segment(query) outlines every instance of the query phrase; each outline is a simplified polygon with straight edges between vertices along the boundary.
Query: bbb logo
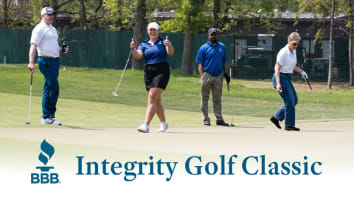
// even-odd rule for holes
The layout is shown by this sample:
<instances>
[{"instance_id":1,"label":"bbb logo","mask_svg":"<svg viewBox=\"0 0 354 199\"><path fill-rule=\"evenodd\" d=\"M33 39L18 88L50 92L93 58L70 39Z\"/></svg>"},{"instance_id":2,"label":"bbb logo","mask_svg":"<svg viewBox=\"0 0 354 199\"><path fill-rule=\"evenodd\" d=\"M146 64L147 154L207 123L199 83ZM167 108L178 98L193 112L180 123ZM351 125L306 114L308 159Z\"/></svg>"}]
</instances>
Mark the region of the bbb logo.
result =
<instances>
[{"instance_id":1,"label":"bbb logo","mask_svg":"<svg viewBox=\"0 0 354 199\"><path fill-rule=\"evenodd\" d=\"M38 166L35 168L40 170L40 173L31 173L31 184L55 184L60 183L59 179L59 175L56 173L48 172L55 167L51 166L46 166L48 162L52 157L55 151L54 147L50 144L44 139L41 144L40 147L42 151L39 155L38 158L44 165L45 166Z\"/></svg>"}]
</instances>

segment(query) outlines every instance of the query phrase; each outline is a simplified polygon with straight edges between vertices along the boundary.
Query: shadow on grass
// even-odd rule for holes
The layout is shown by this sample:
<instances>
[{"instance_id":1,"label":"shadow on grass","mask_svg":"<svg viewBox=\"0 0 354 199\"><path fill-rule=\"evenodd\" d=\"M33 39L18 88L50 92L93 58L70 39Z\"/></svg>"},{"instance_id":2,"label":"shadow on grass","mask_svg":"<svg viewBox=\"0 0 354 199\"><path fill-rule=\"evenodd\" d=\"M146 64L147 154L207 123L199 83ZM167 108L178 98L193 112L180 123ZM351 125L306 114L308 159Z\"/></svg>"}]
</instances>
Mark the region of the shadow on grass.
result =
<instances>
[{"instance_id":1,"label":"shadow on grass","mask_svg":"<svg viewBox=\"0 0 354 199\"><path fill-rule=\"evenodd\" d=\"M60 126L72 129L85 130L94 130L92 131L99 130L103 130L105 129L93 128L87 128L78 126L66 125L62 125Z\"/></svg>"}]
</instances>

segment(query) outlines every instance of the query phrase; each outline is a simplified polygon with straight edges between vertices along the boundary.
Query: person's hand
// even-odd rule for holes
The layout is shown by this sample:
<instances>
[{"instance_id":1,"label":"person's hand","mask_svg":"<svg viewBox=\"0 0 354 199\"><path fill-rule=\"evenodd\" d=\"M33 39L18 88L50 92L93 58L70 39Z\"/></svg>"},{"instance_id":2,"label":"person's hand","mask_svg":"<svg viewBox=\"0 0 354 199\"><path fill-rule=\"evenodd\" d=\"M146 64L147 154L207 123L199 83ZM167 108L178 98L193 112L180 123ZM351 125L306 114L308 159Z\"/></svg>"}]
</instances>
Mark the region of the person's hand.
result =
<instances>
[{"instance_id":1,"label":"person's hand","mask_svg":"<svg viewBox=\"0 0 354 199\"><path fill-rule=\"evenodd\" d=\"M309 79L308 78L308 77L307 73L303 70L301 73L302 78L305 80Z\"/></svg>"},{"instance_id":2,"label":"person's hand","mask_svg":"<svg viewBox=\"0 0 354 199\"><path fill-rule=\"evenodd\" d=\"M64 47L63 51L66 55L69 51L69 47L68 45L65 47Z\"/></svg>"},{"instance_id":3,"label":"person's hand","mask_svg":"<svg viewBox=\"0 0 354 199\"><path fill-rule=\"evenodd\" d=\"M282 92L282 88L281 84L277 84L276 88L277 92L281 93Z\"/></svg>"},{"instance_id":4,"label":"person's hand","mask_svg":"<svg viewBox=\"0 0 354 199\"><path fill-rule=\"evenodd\" d=\"M33 74L35 68L34 66L34 63L29 63L27 67Z\"/></svg>"},{"instance_id":5,"label":"person's hand","mask_svg":"<svg viewBox=\"0 0 354 199\"><path fill-rule=\"evenodd\" d=\"M130 43L130 47L131 49L135 49L136 45L136 41L135 43L134 39L133 37Z\"/></svg>"},{"instance_id":6,"label":"person's hand","mask_svg":"<svg viewBox=\"0 0 354 199\"><path fill-rule=\"evenodd\" d=\"M167 46L170 44L169 39L168 41L168 36L166 36L166 39L164 41L164 45Z\"/></svg>"},{"instance_id":7,"label":"person's hand","mask_svg":"<svg viewBox=\"0 0 354 199\"><path fill-rule=\"evenodd\" d=\"M224 73L224 76L226 80L227 84L229 84L231 79L229 75L226 73Z\"/></svg>"},{"instance_id":8,"label":"person's hand","mask_svg":"<svg viewBox=\"0 0 354 199\"><path fill-rule=\"evenodd\" d=\"M65 53L66 55L69 51L69 47L67 44L66 46L62 46L61 48L61 52Z\"/></svg>"},{"instance_id":9,"label":"person's hand","mask_svg":"<svg viewBox=\"0 0 354 199\"><path fill-rule=\"evenodd\" d=\"M63 41L61 49L61 53L62 52L66 54L69 52L69 46L68 46L66 41Z\"/></svg>"}]
</instances>

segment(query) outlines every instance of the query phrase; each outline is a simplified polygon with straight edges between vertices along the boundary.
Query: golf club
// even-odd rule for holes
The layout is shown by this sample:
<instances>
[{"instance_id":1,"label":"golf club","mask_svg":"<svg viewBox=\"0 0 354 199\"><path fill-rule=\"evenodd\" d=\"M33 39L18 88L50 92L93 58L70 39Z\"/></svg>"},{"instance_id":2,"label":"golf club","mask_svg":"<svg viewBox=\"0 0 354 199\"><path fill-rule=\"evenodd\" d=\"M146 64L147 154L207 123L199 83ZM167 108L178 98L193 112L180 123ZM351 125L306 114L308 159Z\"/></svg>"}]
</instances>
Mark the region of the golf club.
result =
<instances>
[{"instance_id":1,"label":"golf club","mask_svg":"<svg viewBox=\"0 0 354 199\"><path fill-rule=\"evenodd\" d=\"M323 111L314 92L308 78L305 78L305 80L306 80L309 87L312 93L312 95L313 95L318 106L321 113L323 122L327 122L329 121L325 119L325 116Z\"/></svg>"},{"instance_id":2,"label":"golf club","mask_svg":"<svg viewBox=\"0 0 354 199\"><path fill-rule=\"evenodd\" d=\"M24 123L27 125L30 125L31 115L31 104L32 90L33 75L33 72L31 72L30 88L29 103L28 119L28 121Z\"/></svg>"},{"instance_id":3,"label":"golf club","mask_svg":"<svg viewBox=\"0 0 354 199\"><path fill-rule=\"evenodd\" d=\"M132 52L132 50L130 50L127 61L126 62L125 66L121 75L120 79L114 92L112 92L113 96L116 96L117 98L118 94L119 93L117 93L119 89L122 79L123 80L125 72L127 68Z\"/></svg>"},{"instance_id":4,"label":"golf club","mask_svg":"<svg viewBox=\"0 0 354 199\"><path fill-rule=\"evenodd\" d=\"M229 84L231 79L230 76L227 75L227 73L224 74L227 84L228 96L230 96L230 91ZM228 125L231 127L235 127L235 125L233 123L233 113L232 115L232 119L230 124Z\"/></svg>"}]
</instances>

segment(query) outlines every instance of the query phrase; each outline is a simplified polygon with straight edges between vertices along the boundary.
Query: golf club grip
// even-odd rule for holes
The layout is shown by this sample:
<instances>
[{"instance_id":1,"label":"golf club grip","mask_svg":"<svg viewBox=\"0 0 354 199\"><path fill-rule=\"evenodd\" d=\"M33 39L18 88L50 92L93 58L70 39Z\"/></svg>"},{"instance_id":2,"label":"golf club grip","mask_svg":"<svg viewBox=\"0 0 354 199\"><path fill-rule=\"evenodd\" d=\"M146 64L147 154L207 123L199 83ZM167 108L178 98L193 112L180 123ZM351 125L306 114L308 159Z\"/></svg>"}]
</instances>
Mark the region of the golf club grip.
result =
<instances>
[{"instance_id":1,"label":"golf club grip","mask_svg":"<svg viewBox=\"0 0 354 199\"><path fill-rule=\"evenodd\" d=\"M311 90L312 90L312 87L308 79L306 79L308 85Z\"/></svg>"},{"instance_id":2,"label":"golf club grip","mask_svg":"<svg viewBox=\"0 0 354 199\"><path fill-rule=\"evenodd\" d=\"M31 72L31 79L30 84L32 87L33 77L33 72Z\"/></svg>"}]
</instances>

